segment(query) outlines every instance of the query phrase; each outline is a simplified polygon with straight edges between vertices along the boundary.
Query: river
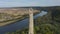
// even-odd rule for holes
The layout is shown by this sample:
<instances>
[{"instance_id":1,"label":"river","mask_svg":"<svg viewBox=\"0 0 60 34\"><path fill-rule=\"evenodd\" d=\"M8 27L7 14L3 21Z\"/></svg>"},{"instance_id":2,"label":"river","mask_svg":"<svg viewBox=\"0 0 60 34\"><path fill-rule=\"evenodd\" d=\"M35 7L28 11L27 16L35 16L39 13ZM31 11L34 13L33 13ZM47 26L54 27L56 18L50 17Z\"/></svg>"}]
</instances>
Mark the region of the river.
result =
<instances>
[{"instance_id":1,"label":"river","mask_svg":"<svg viewBox=\"0 0 60 34\"><path fill-rule=\"evenodd\" d=\"M0 27L0 34L3 34L7 32L12 32L18 30L20 30L26 27L28 27L29 23L29 18L27 18L21 21L16 22L16 23L5 26ZM34 16L34 19L38 18L40 16L46 15L48 13L44 11L41 11L40 13Z\"/></svg>"}]
</instances>

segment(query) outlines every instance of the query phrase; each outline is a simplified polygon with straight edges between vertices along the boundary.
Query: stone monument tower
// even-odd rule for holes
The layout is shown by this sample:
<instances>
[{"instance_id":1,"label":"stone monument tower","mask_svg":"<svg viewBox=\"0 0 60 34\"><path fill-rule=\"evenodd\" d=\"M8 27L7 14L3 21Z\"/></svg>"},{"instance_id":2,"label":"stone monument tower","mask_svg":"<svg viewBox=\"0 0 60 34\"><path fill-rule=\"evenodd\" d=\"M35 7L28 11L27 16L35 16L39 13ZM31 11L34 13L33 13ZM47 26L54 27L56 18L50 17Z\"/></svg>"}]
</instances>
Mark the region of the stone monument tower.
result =
<instances>
[{"instance_id":1,"label":"stone monument tower","mask_svg":"<svg viewBox=\"0 0 60 34\"><path fill-rule=\"evenodd\" d=\"M29 34L34 34L34 29L33 18L33 9L31 8L29 8Z\"/></svg>"}]
</instances>

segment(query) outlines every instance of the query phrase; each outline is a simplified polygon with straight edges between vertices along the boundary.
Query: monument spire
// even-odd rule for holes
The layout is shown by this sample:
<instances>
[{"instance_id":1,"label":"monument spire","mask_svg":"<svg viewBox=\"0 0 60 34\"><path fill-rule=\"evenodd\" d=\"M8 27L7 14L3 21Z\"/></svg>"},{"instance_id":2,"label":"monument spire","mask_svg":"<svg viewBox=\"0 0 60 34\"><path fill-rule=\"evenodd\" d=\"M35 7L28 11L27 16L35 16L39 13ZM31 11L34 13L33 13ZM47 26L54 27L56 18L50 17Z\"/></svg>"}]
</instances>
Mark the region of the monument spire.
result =
<instances>
[{"instance_id":1,"label":"monument spire","mask_svg":"<svg viewBox=\"0 0 60 34\"><path fill-rule=\"evenodd\" d=\"M29 8L29 19L30 17L29 22L29 34L34 34L34 29L33 18L33 9L31 8Z\"/></svg>"}]
</instances>

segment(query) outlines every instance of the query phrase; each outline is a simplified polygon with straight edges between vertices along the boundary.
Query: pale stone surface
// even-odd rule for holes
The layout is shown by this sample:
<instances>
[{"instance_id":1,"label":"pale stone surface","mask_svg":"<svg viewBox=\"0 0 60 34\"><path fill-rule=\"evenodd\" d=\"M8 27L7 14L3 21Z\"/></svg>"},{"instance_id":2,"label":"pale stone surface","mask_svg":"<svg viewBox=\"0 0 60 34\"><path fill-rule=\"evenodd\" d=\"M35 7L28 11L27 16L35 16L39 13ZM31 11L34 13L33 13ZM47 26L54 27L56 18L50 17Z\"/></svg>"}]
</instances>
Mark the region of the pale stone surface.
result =
<instances>
[{"instance_id":1,"label":"pale stone surface","mask_svg":"<svg viewBox=\"0 0 60 34\"><path fill-rule=\"evenodd\" d=\"M29 18L30 16L29 23L29 34L34 34L33 26L34 28L33 19L33 12L32 7L29 11Z\"/></svg>"}]
</instances>

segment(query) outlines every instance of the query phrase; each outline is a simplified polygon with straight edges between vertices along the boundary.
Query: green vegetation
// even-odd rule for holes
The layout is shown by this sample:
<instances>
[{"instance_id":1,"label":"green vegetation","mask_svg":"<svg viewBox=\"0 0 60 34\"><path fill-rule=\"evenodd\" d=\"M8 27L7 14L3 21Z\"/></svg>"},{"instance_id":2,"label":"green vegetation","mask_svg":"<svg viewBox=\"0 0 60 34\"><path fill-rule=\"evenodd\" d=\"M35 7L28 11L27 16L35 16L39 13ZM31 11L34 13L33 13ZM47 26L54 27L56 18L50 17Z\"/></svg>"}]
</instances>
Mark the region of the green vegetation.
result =
<instances>
[{"instance_id":1,"label":"green vegetation","mask_svg":"<svg viewBox=\"0 0 60 34\"><path fill-rule=\"evenodd\" d=\"M54 17L54 22L52 24L52 20L51 17L52 19L50 11L48 14L41 17L38 17L38 18L34 20L34 33L37 34L60 34L60 21L59 23L60 19L60 12L58 10ZM26 28L22 30L17 30L13 32L9 32L5 34L28 34L28 28Z\"/></svg>"}]
</instances>

